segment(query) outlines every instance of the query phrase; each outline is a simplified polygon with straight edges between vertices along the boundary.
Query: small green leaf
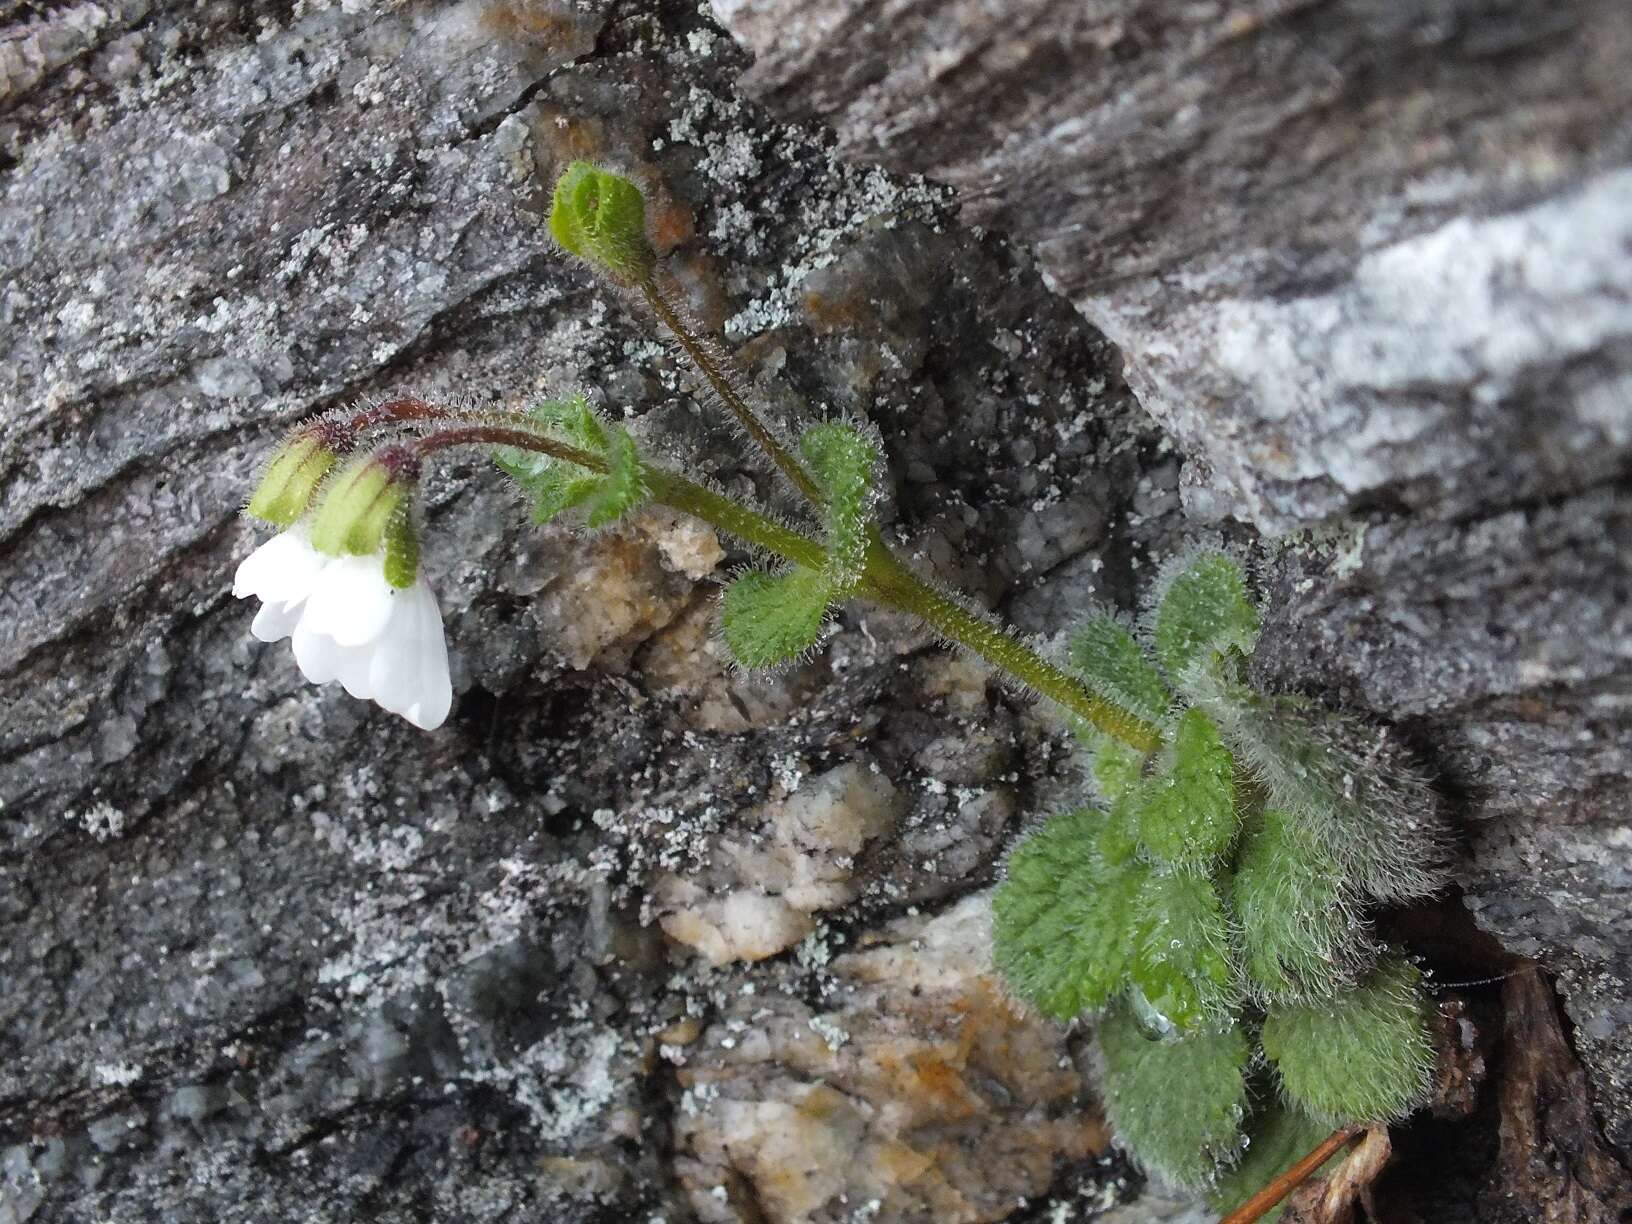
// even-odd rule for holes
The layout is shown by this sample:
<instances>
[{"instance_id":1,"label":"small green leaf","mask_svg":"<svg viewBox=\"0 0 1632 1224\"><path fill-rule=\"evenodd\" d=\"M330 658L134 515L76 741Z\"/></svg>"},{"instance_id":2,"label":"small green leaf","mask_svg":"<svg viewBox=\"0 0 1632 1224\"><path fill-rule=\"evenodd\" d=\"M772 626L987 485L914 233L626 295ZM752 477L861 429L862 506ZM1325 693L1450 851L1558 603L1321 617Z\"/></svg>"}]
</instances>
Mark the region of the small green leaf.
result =
<instances>
[{"instance_id":1,"label":"small green leaf","mask_svg":"<svg viewBox=\"0 0 1632 1224\"><path fill-rule=\"evenodd\" d=\"M1180 718L1169 751L1165 770L1146 783L1141 808L1140 836L1150 852L1172 865L1204 871L1229 850L1239 827L1232 758L1212 721L1199 709L1191 708Z\"/></svg>"},{"instance_id":2,"label":"small green leaf","mask_svg":"<svg viewBox=\"0 0 1632 1224\"><path fill-rule=\"evenodd\" d=\"M1068 663L1095 693L1150 722L1161 722L1167 715L1173 701L1167 687L1128 628L1109 615L1097 613L1082 624L1071 637L1068 649Z\"/></svg>"},{"instance_id":3,"label":"small green leaf","mask_svg":"<svg viewBox=\"0 0 1632 1224\"><path fill-rule=\"evenodd\" d=\"M519 448L499 447L494 452L495 461L534 501L534 522L546 524L567 510L583 506L586 525L594 529L613 523L644 503L649 494L642 465L632 438L623 426L604 423L581 394L535 405L528 414L550 435L604 461L609 469L604 473Z\"/></svg>"},{"instance_id":4,"label":"small green leaf","mask_svg":"<svg viewBox=\"0 0 1632 1224\"><path fill-rule=\"evenodd\" d=\"M1220 1166L1235 1160L1242 1146L1241 1122L1247 1106L1247 1087L1242 1071L1249 1059L1248 1041L1237 1026L1198 1033L1173 1042L1148 1039L1127 1006L1115 1008L1099 1023L1098 1042L1104 1069L1102 1088L1108 1119L1133 1156L1148 1169L1181 1185L1200 1188L1210 1183Z\"/></svg>"},{"instance_id":5,"label":"small green leaf","mask_svg":"<svg viewBox=\"0 0 1632 1224\"><path fill-rule=\"evenodd\" d=\"M1091 774L1095 789L1106 803L1113 804L1138 786L1143 777L1146 756L1138 750L1083 723L1078 733L1092 745Z\"/></svg>"},{"instance_id":6,"label":"small green leaf","mask_svg":"<svg viewBox=\"0 0 1632 1224\"><path fill-rule=\"evenodd\" d=\"M1353 984L1359 966L1375 952L1355 902L1344 887L1341 872L1333 855L1285 812L1275 809L1265 811L1246 839L1231 886L1234 911L1241 931L1245 968L1266 999L1279 1002L1304 1002L1328 996Z\"/></svg>"},{"instance_id":7,"label":"small green leaf","mask_svg":"<svg viewBox=\"0 0 1632 1224\"><path fill-rule=\"evenodd\" d=\"M630 179L583 162L573 162L557 181L549 225L553 237L561 247L625 284L637 283L649 276L656 259L645 231L645 200L638 186Z\"/></svg>"},{"instance_id":8,"label":"small green leaf","mask_svg":"<svg viewBox=\"0 0 1632 1224\"><path fill-rule=\"evenodd\" d=\"M609 467L608 473L599 479L594 492L584 504L586 525L591 528L600 528L619 520L644 502L648 495L643 466L637 455L633 440L625 428L617 426L610 429L606 454Z\"/></svg>"},{"instance_id":9,"label":"small green leaf","mask_svg":"<svg viewBox=\"0 0 1632 1224\"><path fill-rule=\"evenodd\" d=\"M598 455L605 453L609 444L607 427L582 394L572 394L557 400L544 401L531 408L528 414L549 432L579 449Z\"/></svg>"},{"instance_id":10,"label":"small green leaf","mask_svg":"<svg viewBox=\"0 0 1632 1224\"><path fill-rule=\"evenodd\" d=\"M1124 987L1129 953L1139 941L1136 901L1148 869L1131 857L1119 863L1108 863L1098 847L1106 817L1090 808L1058 814L1020 843L1009 859L1006 878L994 899L994 961L1013 992L1050 1016L1064 1021L1105 1004Z\"/></svg>"},{"instance_id":11,"label":"small green leaf","mask_svg":"<svg viewBox=\"0 0 1632 1224\"><path fill-rule=\"evenodd\" d=\"M1244 577L1238 562L1220 551L1204 551L1186 562L1165 585L1158 607L1154 633L1156 653L1169 678L1180 684L1194 665L1207 662L1213 652L1235 648L1250 654L1258 633L1257 611L1247 596Z\"/></svg>"},{"instance_id":12,"label":"small green leaf","mask_svg":"<svg viewBox=\"0 0 1632 1224\"><path fill-rule=\"evenodd\" d=\"M1119 865L1136 856L1140 850L1138 795L1137 790L1129 789L1113 801L1104 817L1097 844L1107 863Z\"/></svg>"},{"instance_id":13,"label":"small green leaf","mask_svg":"<svg viewBox=\"0 0 1632 1224\"><path fill-rule=\"evenodd\" d=\"M1261 1040L1265 1053L1275 1065L1287 1096L1328 1130L1354 1123L1386 1122L1405 1118L1425 1099L1434 1056L1425 1025L1426 1007L1417 970L1401 958L1388 958L1360 986L1322 1002L1273 1008L1264 1019Z\"/></svg>"},{"instance_id":14,"label":"small green leaf","mask_svg":"<svg viewBox=\"0 0 1632 1224\"><path fill-rule=\"evenodd\" d=\"M1248 1120L1248 1145L1239 1164L1225 1171L1207 1196L1214 1207L1221 1214L1234 1210L1308 1154L1329 1135L1330 1130L1298 1110L1271 1104ZM1281 1217L1284 1203L1261 1216L1258 1224L1270 1224ZM1340 1150L1320 1168L1326 1171L1342 1160L1346 1153Z\"/></svg>"},{"instance_id":15,"label":"small green leaf","mask_svg":"<svg viewBox=\"0 0 1632 1224\"><path fill-rule=\"evenodd\" d=\"M1152 871L1138 898L1140 941L1130 967L1130 976L1155 1011L1181 1032L1189 1032L1231 1014L1240 1004L1239 985L1229 956L1229 928L1216 888L1206 876L1183 872Z\"/></svg>"},{"instance_id":16,"label":"small green leaf","mask_svg":"<svg viewBox=\"0 0 1632 1224\"><path fill-rule=\"evenodd\" d=\"M812 647L819 638L828 603L828 590L824 576L811 570L796 568L777 574L754 570L741 575L727 588L722 603L722 627L726 643L737 663L750 668L769 667L788 661Z\"/></svg>"},{"instance_id":17,"label":"small green leaf","mask_svg":"<svg viewBox=\"0 0 1632 1224\"><path fill-rule=\"evenodd\" d=\"M826 528L828 559L825 569L832 598L840 598L852 592L860 580L865 563L873 499L874 470L877 462L877 448L854 427L834 421L810 427L801 438L800 447L824 496L823 516Z\"/></svg>"}]
</instances>

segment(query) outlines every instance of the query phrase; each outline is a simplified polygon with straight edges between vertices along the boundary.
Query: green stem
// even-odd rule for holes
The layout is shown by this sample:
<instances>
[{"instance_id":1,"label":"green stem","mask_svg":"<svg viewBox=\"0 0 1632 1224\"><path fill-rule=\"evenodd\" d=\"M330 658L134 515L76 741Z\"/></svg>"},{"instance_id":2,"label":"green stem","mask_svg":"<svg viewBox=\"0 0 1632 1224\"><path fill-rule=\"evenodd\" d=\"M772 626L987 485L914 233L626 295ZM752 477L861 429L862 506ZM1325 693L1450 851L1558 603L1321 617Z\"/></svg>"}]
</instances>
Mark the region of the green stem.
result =
<instances>
[{"instance_id":1,"label":"green stem","mask_svg":"<svg viewBox=\"0 0 1632 1224\"><path fill-rule=\"evenodd\" d=\"M1063 708L1142 752L1154 752L1162 743L1158 728L1100 697L1006 631L955 602L912 573L873 532L856 595L917 616L947 640L955 642ZM825 545L727 497L676 474L647 465L642 478L653 500L702 520L746 542L800 566L819 572L828 561ZM413 444L421 454L453 446L476 444L508 446L540 453L598 472L606 471L605 461L539 432L488 425L474 425L428 434Z\"/></svg>"},{"instance_id":2,"label":"green stem","mask_svg":"<svg viewBox=\"0 0 1632 1224\"><path fill-rule=\"evenodd\" d=\"M818 486L795 457L759 418L735 388L727 358L695 334L655 281L649 277L639 284L639 290L661 323L673 336L730 412L788 480L815 506L822 506L824 499Z\"/></svg>"},{"instance_id":3,"label":"green stem","mask_svg":"<svg viewBox=\"0 0 1632 1224\"><path fill-rule=\"evenodd\" d=\"M916 615L944 637L968 649L1048 699L1114 737L1147 754L1159 748L1162 741L1158 728L1099 696L1049 662L1009 632L968 610L916 576L876 537L870 545L858 594Z\"/></svg>"}]
</instances>

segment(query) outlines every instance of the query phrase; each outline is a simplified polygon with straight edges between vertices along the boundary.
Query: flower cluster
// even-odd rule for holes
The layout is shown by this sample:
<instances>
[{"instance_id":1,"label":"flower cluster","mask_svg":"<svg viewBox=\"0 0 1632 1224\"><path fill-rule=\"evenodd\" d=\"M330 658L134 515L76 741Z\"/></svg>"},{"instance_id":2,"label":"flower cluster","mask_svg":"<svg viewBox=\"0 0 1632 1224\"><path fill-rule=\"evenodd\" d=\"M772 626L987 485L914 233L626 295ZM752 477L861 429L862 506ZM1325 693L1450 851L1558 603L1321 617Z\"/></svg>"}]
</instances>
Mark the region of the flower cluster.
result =
<instances>
[{"instance_id":1,"label":"flower cluster","mask_svg":"<svg viewBox=\"0 0 1632 1224\"><path fill-rule=\"evenodd\" d=\"M248 511L285 529L244 558L235 575L233 595L262 601L250 631L268 644L290 637L297 667L309 682L322 686L338 679L350 696L371 700L426 731L440 727L451 709L452 691L441 614L434 594L418 567L418 549L409 515L409 500L419 470L409 451L401 447L378 450L330 477L350 434L322 421L298 429L273 457Z\"/></svg>"}]
</instances>

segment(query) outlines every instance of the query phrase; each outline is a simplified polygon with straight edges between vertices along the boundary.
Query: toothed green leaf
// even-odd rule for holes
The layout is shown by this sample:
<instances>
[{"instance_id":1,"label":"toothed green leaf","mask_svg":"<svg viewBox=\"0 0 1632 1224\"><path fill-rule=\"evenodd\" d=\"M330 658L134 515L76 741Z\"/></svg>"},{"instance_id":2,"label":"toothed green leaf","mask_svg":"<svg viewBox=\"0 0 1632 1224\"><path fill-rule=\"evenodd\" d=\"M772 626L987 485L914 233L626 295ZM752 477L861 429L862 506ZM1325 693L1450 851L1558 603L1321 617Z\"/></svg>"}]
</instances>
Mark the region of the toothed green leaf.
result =
<instances>
[{"instance_id":1,"label":"toothed green leaf","mask_svg":"<svg viewBox=\"0 0 1632 1224\"><path fill-rule=\"evenodd\" d=\"M609 469L603 473L520 448L500 447L493 452L496 463L519 484L534 502L534 522L546 524L571 508L584 508L586 525L594 529L615 522L643 503L648 496L643 467L627 429L603 422L581 394L539 404L528 413L550 435L605 462Z\"/></svg>"},{"instance_id":2,"label":"toothed green leaf","mask_svg":"<svg viewBox=\"0 0 1632 1224\"><path fill-rule=\"evenodd\" d=\"M1094 692L1149 721L1156 722L1165 717L1172 701L1167 687L1129 630L1112 617L1101 614L1092 617L1077 629L1069 642L1068 662Z\"/></svg>"},{"instance_id":3,"label":"toothed green leaf","mask_svg":"<svg viewBox=\"0 0 1632 1224\"><path fill-rule=\"evenodd\" d=\"M1417 970L1401 958L1388 958L1358 987L1321 1002L1272 1008L1264 1020L1261 1037L1263 1049L1275 1066L1287 1097L1329 1130L1352 1123L1393 1121L1407 1117L1424 1099L1434 1054L1425 1027L1426 1007Z\"/></svg>"},{"instance_id":4,"label":"toothed green leaf","mask_svg":"<svg viewBox=\"0 0 1632 1224\"><path fill-rule=\"evenodd\" d=\"M1241 1121L1247 1106L1247 1088L1242 1071L1250 1056L1247 1040L1236 1026L1194 1034L1173 1042L1148 1039L1126 1005L1114 1009L1099 1023L1098 1038L1104 1073L1101 1087L1108 1118L1132 1154L1148 1169L1190 1188L1208 1185L1220 1164L1233 1160L1242 1145Z\"/></svg>"},{"instance_id":5,"label":"toothed green leaf","mask_svg":"<svg viewBox=\"0 0 1632 1224\"><path fill-rule=\"evenodd\" d=\"M1229 957L1229 928L1216 889L1208 877L1184 872L1152 871L1139 896L1138 909L1141 938L1129 968L1131 979L1155 1011L1184 1033L1215 1022L1234 1011L1240 1003L1239 988Z\"/></svg>"},{"instance_id":6,"label":"toothed green leaf","mask_svg":"<svg viewBox=\"0 0 1632 1224\"><path fill-rule=\"evenodd\" d=\"M599 479L592 495L585 503L585 522L591 528L599 528L617 521L645 502L648 495L643 466L637 455L633 440L625 428L617 426L609 430L606 457L609 467L607 474Z\"/></svg>"},{"instance_id":7,"label":"toothed green leaf","mask_svg":"<svg viewBox=\"0 0 1632 1224\"><path fill-rule=\"evenodd\" d=\"M802 435L800 447L825 498L823 510L828 558L825 570L833 597L840 597L854 590L864 569L873 494L873 474L877 459L876 448L857 429L834 421L814 426Z\"/></svg>"},{"instance_id":8,"label":"toothed green leaf","mask_svg":"<svg viewBox=\"0 0 1632 1224\"><path fill-rule=\"evenodd\" d=\"M1223 1214L1234 1210L1289 1169L1329 1136L1331 1130L1297 1110L1270 1104L1248 1120L1248 1144L1239 1164L1224 1172L1208 1196L1215 1210ZM1270 1224L1280 1218L1285 1202L1261 1216L1259 1224ZM1339 1151L1317 1171L1328 1170L1346 1154Z\"/></svg>"},{"instance_id":9,"label":"toothed green leaf","mask_svg":"<svg viewBox=\"0 0 1632 1224\"><path fill-rule=\"evenodd\" d=\"M582 450L599 455L605 452L609 442L607 428L583 395L573 394L560 399L541 402L529 410L529 415L553 435Z\"/></svg>"},{"instance_id":10,"label":"toothed green leaf","mask_svg":"<svg viewBox=\"0 0 1632 1224\"><path fill-rule=\"evenodd\" d=\"M593 496L601 479L574 465L556 462L544 456L517 451L495 456L497 464L513 478L533 502L533 521L540 525L546 524L565 511L580 505Z\"/></svg>"},{"instance_id":11,"label":"toothed green leaf","mask_svg":"<svg viewBox=\"0 0 1632 1224\"><path fill-rule=\"evenodd\" d=\"M1338 865L1332 855L1287 813L1273 809L1264 812L1246 839L1232 884L1234 910L1241 932L1246 970L1268 1000L1300 1002L1329 996L1352 982L1359 965L1373 950L1354 901L1347 894Z\"/></svg>"},{"instance_id":12,"label":"toothed green leaf","mask_svg":"<svg viewBox=\"0 0 1632 1224\"><path fill-rule=\"evenodd\" d=\"M726 590L722 604L722 623L725 642L739 664L751 668L772 666L794 658L814 645L819 637L828 601L828 590L824 576L811 570L796 568L775 574L755 570L741 575Z\"/></svg>"},{"instance_id":13,"label":"toothed green leaf","mask_svg":"<svg viewBox=\"0 0 1632 1224\"><path fill-rule=\"evenodd\" d=\"M1140 831L1143 842L1153 854L1173 865L1203 870L1228 850L1238 829L1233 760L1215 725L1202 710L1191 708L1180 718L1173 737L1168 767L1144 784Z\"/></svg>"},{"instance_id":14,"label":"toothed green leaf","mask_svg":"<svg viewBox=\"0 0 1632 1224\"><path fill-rule=\"evenodd\" d=\"M1116 864L1107 862L1098 845L1106 817L1090 808L1057 815L1019 844L1008 862L1007 877L994 898L994 961L1013 991L1051 1017L1065 1021L1106 1003L1124 987L1129 953L1140 940L1135 903L1148 869L1132 857Z\"/></svg>"},{"instance_id":15,"label":"toothed green leaf","mask_svg":"<svg viewBox=\"0 0 1632 1224\"><path fill-rule=\"evenodd\" d=\"M1173 577L1159 603L1155 629L1156 655L1170 678L1179 681L1197 662L1205 662L1210 652L1233 647L1250 654L1258 632L1257 611L1247 596L1245 581L1239 564L1221 552L1203 552Z\"/></svg>"}]
</instances>

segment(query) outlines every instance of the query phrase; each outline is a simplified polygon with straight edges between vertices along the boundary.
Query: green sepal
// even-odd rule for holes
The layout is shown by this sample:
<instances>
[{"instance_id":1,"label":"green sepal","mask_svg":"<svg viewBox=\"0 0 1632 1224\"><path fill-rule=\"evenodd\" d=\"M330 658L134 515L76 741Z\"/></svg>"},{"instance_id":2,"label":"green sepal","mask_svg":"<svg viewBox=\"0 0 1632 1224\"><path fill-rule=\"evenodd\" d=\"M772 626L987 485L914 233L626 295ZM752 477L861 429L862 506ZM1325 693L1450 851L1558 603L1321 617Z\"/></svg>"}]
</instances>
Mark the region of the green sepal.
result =
<instances>
[{"instance_id":1,"label":"green sepal","mask_svg":"<svg viewBox=\"0 0 1632 1224\"><path fill-rule=\"evenodd\" d=\"M828 605L828 588L823 574L797 567L778 573L750 571L737 577L726 590L722 602L722 628L726 645L737 662L747 668L769 667L791 660L814 646L819 638Z\"/></svg>"},{"instance_id":2,"label":"green sepal","mask_svg":"<svg viewBox=\"0 0 1632 1224\"><path fill-rule=\"evenodd\" d=\"M1223 743L1216 725L1203 711L1191 707L1178 720L1163 771L1143 784L1140 830L1142 840L1151 853L1174 866L1204 870L1228 851L1239 828L1232 756Z\"/></svg>"},{"instance_id":3,"label":"green sepal","mask_svg":"<svg viewBox=\"0 0 1632 1224\"><path fill-rule=\"evenodd\" d=\"M1330 1129L1310 1118L1300 1110L1287 1108L1271 1103L1249 1118L1247 1126L1248 1143L1239 1164L1224 1171L1207 1196L1215 1210L1224 1214L1234 1210L1308 1154L1330 1134ZM1284 1201L1260 1217L1259 1224L1270 1224L1280 1218L1285 1205ZM1340 1150L1316 1171L1328 1170L1343 1159L1346 1153Z\"/></svg>"},{"instance_id":4,"label":"green sepal","mask_svg":"<svg viewBox=\"0 0 1632 1224\"><path fill-rule=\"evenodd\" d=\"M1103 1072L1101 1088L1108 1119L1132 1155L1147 1168L1181 1185L1198 1188L1210 1184L1220 1166L1235 1160L1244 1142L1241 1125L1249 1099L1243 1070L1251 1056L1247 1039L1235 1024L1169 1041L1148 1038L1127 1005L1109 1011L1099 1025L1098 1042Z\"/></svg>"},{"instance_id":5,"label":"green sepal","mask_svg":"<svg viewBox=\"0 0 1632 1224\"><path fill-rule=\"evenodd\" d=\"M1159 722L1166 717L1172 702L1169 690L1129 629L1108 614L1097 614L1085 621L1070 638L1067 655L1069 665L1095 693L1150 722Z\"/></svg>"},{"instance_id":6,"label":"green sepal","mask_svg":"<svg viewBox=\"0 0 1632 1224\"><path fill-rule=\"evenodd\" d=\"M325 442L320 430L306 426L296 430L281 443L269 462L246 507L248 515L283 529L289 527L308 511L322 482L336 463L338 456Z\"/></svg>"},{"instance_id":7,"label":"green sepal","mask_svg":"<svg viewBox=\"0 0 1632 1224\"><path fill-rule=\"evenodd\" d=\"M827 422L809 428L800 439L800 448L824 497L823 513L828 559L824 567L832 598L841 598L853 591L859 582L865 565L874 492L874 473L878 457L876 448L858 429L838 422Z\"/></svg>"},{"instance_id":8,"label":"green sepal","mask_svg":"<svg viewBox=\"0 0 1632 1224\"><path fill-rule=\"evenodd\" d=\"M311 542L317 551L333 556L375 554L385 546L387 532L405 510L412 483L394 477L386 465L370 454L355 458L328 483L312 521Z\"/></svg>"},{"instance_id":9,"label":"green sepal","mask_svg":"<svg viewBox=\"0 0 1632 1224\"><path fill-rule=\"evenodd\" d=\"M1238 562L1222 552L1208 550L1193 557L1168 580L1159 601L1155 623L1154 642L1157 657L1170 678L1181 685L1187 673L1195 664L1208 662L1213 653L1234 649L1250 655L1259 629L1257 610L1247 595L1244 576Z\"/></svg>"},{"instance_id":10,"label":"green sepal","mask_svg":"<svg viewBox=\"0 0 1632 1224\"><path fill-rule=\"evenodd\" d=\"M1064 1021L1106 1004L1124 988L1130 952L1140 941L1139 916L1136 903L1149 869L1133 857L1110 863L1099 847L1106 816L1089 808L1057 814L1018 844L1009 860L1005 879L993 899L994 962L1012 991L1050 1017Z\"/></svg>"},{"instance_id":11,"label":"green sepal","mask_svg":"<svg viewBox=\"0 0 1632 1224\"><path fill-rule=\"evenodd\" d=\"M1401 958L1386 958L1361 985L1320 1002L1271 1008L1262 1025L1261 1045L1277 1071L1286 1096L1328 1130L1349 1124L1396 1121L1407 1116L1425 1100L1434 1057L1426 1026L1427 1008L1417 969Z\"/></svg>"},{"instance_id":12,"label":"green sepal","mask_svg":"<svg viewBox=\"0 0 1632 1224\"><path fill-rule=\"evenodd\" d=\"M1295 1003L1327 997L1353 983L1358 967L1374 951L1356 903L1344 885L1341 871L1331 852L1284 810L1264 810L1246 836L1231 887L1233 908L1242 938L1244 968L1262 996L1269 1001Z\"/></svg>"},{"instance_id":13,"label":"green sepal","mask_svg":"<svg viewBox=\"0 0 1632 1224\"><path fill-rule=\"evenodd\" d=\"M637 283L649 276L656 259L645 231L645 200L638 186L628 178L581 161L572 163L557 181L549 221L550 232L560 246L625 284Z\"/></svg>"},{"instance_id":14,"label":"green sepal","mask_svg":"<svg viewBox=\"0 0 1632 1224\"><path fill-rule=\"evenodd\" d=\"M1228 922L1215 886L1207 876L1181 871L1150 871L1136 905L1139 937L1128 974L1154 1010L1180 1032L1190 1032L1235 1013L1240 1003L1239 980L1230 959Z\"/></svg>"},{"instance_id":15,"label":"green sepal","mask_svg":"<svg viewBox=\"0 0 1632 1224\"><path fill-rule=\"evenodd\" d=\"M393 588L404 589L413 585L417 577L420 553L419 537L405 506L402 511L386 532L383 571L387 581Z\"/></svg>"}]
</instances>

